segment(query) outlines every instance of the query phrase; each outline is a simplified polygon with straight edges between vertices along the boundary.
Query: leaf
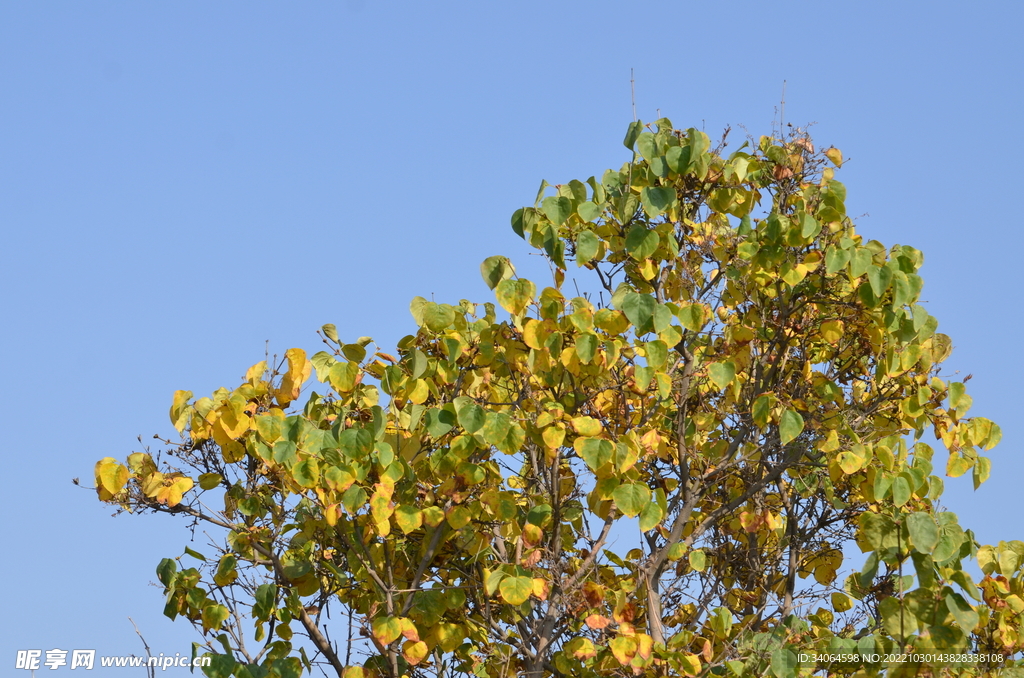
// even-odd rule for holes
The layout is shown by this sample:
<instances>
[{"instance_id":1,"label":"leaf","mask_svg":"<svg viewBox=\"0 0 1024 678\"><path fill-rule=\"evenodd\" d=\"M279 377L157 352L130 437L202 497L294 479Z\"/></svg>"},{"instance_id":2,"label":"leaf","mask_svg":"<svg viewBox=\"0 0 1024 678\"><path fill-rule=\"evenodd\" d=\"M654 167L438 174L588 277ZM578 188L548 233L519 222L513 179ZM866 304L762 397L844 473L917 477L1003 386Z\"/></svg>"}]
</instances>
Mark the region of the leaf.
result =
<instances>
[{"instance_id":1,"label":"leaf","mask_svg":"<svg viewBox=\"0 0 1024 678\"><path fill-rule=\"evenodd\" d=\"M770 663L770 671L778 678L793 678L796 674L797 658L795 653L783 647L772 652Z\"/></svg>"},{"instance_id":2,"label":"leaf","mask_svg":"<svg viewBox=\"0 0 1024 678\"><path fill-rule=\"evenodd\" d=\"M647 532L658 526L664 518L665 511L657 502L651 501L643 509L640 514L639 529L643 532Z\"/></svg>"},{"instance_id":3,"label":"leaf","mask_svg":"<svg viewBox=\"0 0 1024 678\"><path fill-rule=\"evenodd\" d=\"M423 306L421 313L422 321L422 325L434 332L439 332L445 329L455 321L455 312L453 307L447 304L440 304L432 302L426 302Z\"/></svg>"},{"instance_id":4,"label":"leaf","mask_svg":"<svg viewBox=\"0 0 1024 678\"><path fill-rule=\"evenodd\" d=\"M651 500L651 492L649 487L645 484L637 482L627 482L620 485L613 491L612 496L618 509L624 514L631 518L635 517L641 513Z\"/></svg>"},{"instance_id":5,"label":"leaf","mask_svg":"<svg viewBox=\"0 0 1024 678\"><path fill-rule=\"evenodd\" d=\"M638 120L632 123L628 126L626 135L623 142L627 149L633 150L637 139L643 131L643 123Z\"/></svg>"},{"instance_id":6,"label":"leaf","mask_svg":"<svg viewBox=\"0 0 1024 678\"><path fill-rule=\"evenodd\" d=\"M858 519L859 530L857 536L857 543L863 553L897 546L897 534L896 525L889 517L870 512L863 512Z\"/></svg>"},{"instance_id":7,"label":"leaf","mask_svg":"<svg viewBox=\"0 0 1024 678\"><path fill-rule=\"evenodd\" d=\"M842 152L838 148L832 147L825 150L824 155L837 167L841 167L843 160Z\"/></svg>"},{"instance_id":8,"label":"leaf","mask_svg":"<svg viewBox=\"0 0 1024 678\"><path fill-rule=\"evenodd\" d=\"M910 499L912 494L909 482L906 477L901 474L893 479L892 490L893 503L898 507L904 506Z\"/></svg>"},{"instance_id":9,"label":"leaf","mask_svg":"<svg viewBox=\"0 0 1024 678\"><path fill-rule=\"evenodd\" d=\"M641 202L648 217L652 219L668 211L676 199L676 194L674 189L670 187L652 187L648 186L643 188L641 192Z\"/></svg>"},{"instance_id":10,"label":"leaf","mask_svg":"<svg viewBox=\"0 0 1024 678\"><path fill-rule=\"evenodd\" d=\"M845 269L849 263L851 258L851 252L847 249L843 249L832 244L827 250L825 258L826 266L826 272L831 275L835 274Z\"/></svg>"},{"instance_id":11,"label":"leaf","mask_svg":"<svg viewBox=\"0 0 1024 678\"><path fill-rule=\"evenodd\" d=\"M97 490L101 488L111 495L116 495L123 489L129 478L129 473L128 468L118 463L114 458L106 457L96 464L95 473L97 484Z\"/></svg>"},{"instance_id":12,"label":"leaf","mask_svg":"<svg viewBox=\"0 0 1024 678\"><path fill-rule=\"evenodd\" d=\"M932 516L923 512L915 512L905 517L911 543L918 552L929 554L934 551L939 541L939 528Z\"/></svg>"},{"instance_id":13,"label":"leaf","mask_svg":"<svg viewBox=\"0 0 1024 678\"><path fill-rule=\"evenodd\" d=\"M840 592L833 592L831 595L831 601L833 609L837 612L841 613L852 609L853 603L850 597L844 593Z\"/></svg>"},{"instance_id":14,"label":"leaf","mask_svg":"<svg viewBox=\"0 0 1024 678\"><path fill-rule=\"evenodd\" d=\"M637 641L635 637L618 636L609 641L609 648L618 662L624 666L630 663L636 654L638 647Z\"/></svg>"},{"instance_id":15,"label":"leaf","mask_svg":"<svg viewBox=\"0 0 1024 678\"><path fill-rule=\"evenodd\" d=\"M487 417L487 413L481 406L474 402L470 402L460 409L457 416L459 425L468 433L476 433L484 426Z\"/></svg>"},{"instance_id":16,"label":"leaf","mask_svg":"<svg viewBox=\"0 0 1024 678\"><path fill-rule=\"evenodd\" d=\"M944 599L947 608L963 631L968 634L972 633L979 622L979 615L974 609L960 594L951 591L946 594Z\"/></svg>"},{"instance_id":17,"label":"leaf","mask_svg":"<svg viewBox=\"0 0 1024 678\"><path fill-rule=\"evenodd\" d=\"M688 558L688 563L692 569L699 572L703 572L706 567L706 556L703 550L699 549L689 551Z\"/></svg>"},{"instance_id":18,"label":"leaf","mask_svg":"<svg viewBox=\"0 0 1024 678\"><path fill-rule=\"evenodd\" d=\"M573 212L572 203L569 198L561 196L547 196L542 203L542 211L554 225L558 226L564 223Z\"/></svg>"},{"instance_id":19,"label":"leaf","mask_svg":"<svg viewBox=\"0 0 1024 678\"><path fill-rule=\"evenodd\" d=\"M375 640L382 645L386 646L398 639L402 634L402 626L400 620L394 617L387 616L374 619L371 625L372 633Z\"/></svg>"},{"instance_id":20,"label":"leaf","mask_svg":"<svg viewBox=\"0 0 1024 678\"><path fill-rule=\"evenodd\" d=\"M642 260L652 256L657 249L660 241L658 233L641 224L636 224L631 228L626 237L626 249L633 258L638 260Z\"/></svg>"},{"instance_id":21,"label":"leaf","mask_svg":"<svg viewBox=\"0 0 1024 678\"><path fill-rule=\"evenodd\" d=\"M972 461L958 452L950 452L949 458L947 464L946 476L955 478L961 476L973 467Z\"/></svg>"},{"instance_id":22,"label":"leaf","mask_svg":"<svg viewBox=\"0 0 1024 678\"><path fill-rule=\"evenodd\" d=\"M590 230L583 231L577 236L576 245L576 260L578 266L582 266L596 258L600 252L602 247L602 242L598 236Z\"/></svg>"},{"instance_id":23,"label":"leaf","mask_svg":"<svg viewBox=\"0 0 1024 678\"><path fill-rule=\"evenodd\" d=\"M579 437L574 443L574 447L577 453L592 471L596 472L611 461L614 453L614 447L610 441L596 438Z\"/></svg>"},{"instance_id":24,"label":"leaf","mask_svg":"<svg viewBox=\"0 0 1024 678\"><path fill-rule=\"evenodd\" d=\"M501 598L511 605L520 605L526 602L530 597L533 592L533 581L532 577L518 576L503 578L498 588Z\"/></svg>"},{"instance_id":25,"label":"leaf","mask_svg":"<svg viewBox=\"0 0 1024 678\"><path fill-rule=\"evenodd\" d=\"M979 456L973 468L973 483L976 491L989 477L991 472L991 461L988 457Z\"/></svg>"},{"instance_id":26,"label":"leaf","mask_svg":"<svg viewBox=\"0 0 1024 678\"><path fill-rule=\"evenodd\" d=\"M302 487L311 488L316 486L320 478L319 465L315 459L305 459L296 464L292 470L293 479Z\"/></svg>"},{"instance_id":27,"label":"leaf","mask_svg":"<svg viewBox=\"0 0 1024 678\"><path fill-rule=\"evenodd\" d=\"M653 315L658 302L650 295L630 291L625 296L622 303L622 309L628 320L635 326L637 334L642 334L653 330Z\"/></svg>"},{"instance_id":28,"label":"leaf","mask_svg":"<svg viewBox=\"0 0 1024 678\"><path fill-rule=\"evenodd\" d=\"M575 348L577 355L582 363L589 364L595 357L599 343L598 336L591 332L584 332L579 335L576 340Z\"/></svg>"},{"instance_id":29,"label":"leaf","mask_svg":"<svg viewBox=\"0 0 1024 678\"><path fill-rule=\"evenodd\" d=\"M190 417L188 403L194 395L191 391L178 390L174 393L172 405L170 409L170 419L173 425L179 433L183 432L187 425Z\"/></svg>"},{"instance_id":30,"label":"leaf","mask_svg":"<svg viewBox=\"0 0 1024 678\"><path fill-rule=\"evenodd\" d=\"M708 318L704 306L698 303L680 304L680 309L677 315L680 321L685 328L694 332L700 332Z\"/></svg>"},{"instance_id":31,"label":"leaf","mask_svg":"<svg viewBox=\"0 0 1024 678\"><path fill-rule=\"evenodd\" d=\"M787 445L799 436L804 428L804 421L801 415L794 410L787 408L783 413L780 419L779 426L780 441L782 445Z\"/></svg>"},{"instance_id":32,"label":"leaf","mask_svg":"<svg viewBox=\"0 0 1024 678\"><path fill-rule=\"evenodd\" d=\"M496 297L500 305L508 312L513 315L521 315L533 300L536 290L534 283L528 280L522 279L518 280L502 280L495 289Z\"/></svg>"},{"instance_id":33,"label":"leaf","mask_svg":"<svg viewBox=\"0 0 1024 678\"><path fill-rule=\"evenodd\" d=\"M484 260L481 264L480 268L482 277L487 285L492 291L503 280L511 279L514 274L515 270L509 259L504 256L492 256Z\"/></svg>"},{"instance_id":34,"label":"leaf","mask_svg":"<svg viewBox=\"0 0 1024 678\"><path fill-rule=\"evenodd\" d=\"M709 375L712 381L719 390L725 389L735 379L736 367L732 360L720 363L714 363L709 366Z\"/></svg>"},{"instance_id":35,"label":"leaf","mask_svg":"<svg viewBox=\"0 0 1024 678\"><path fill-rule=\"evenodd\" d=\"M425 659L429 653L429 649L426 643L422 641L408 641L403 644L402 651L402 655L410 665L415 666Z\"/></svg>"}]
</instances>

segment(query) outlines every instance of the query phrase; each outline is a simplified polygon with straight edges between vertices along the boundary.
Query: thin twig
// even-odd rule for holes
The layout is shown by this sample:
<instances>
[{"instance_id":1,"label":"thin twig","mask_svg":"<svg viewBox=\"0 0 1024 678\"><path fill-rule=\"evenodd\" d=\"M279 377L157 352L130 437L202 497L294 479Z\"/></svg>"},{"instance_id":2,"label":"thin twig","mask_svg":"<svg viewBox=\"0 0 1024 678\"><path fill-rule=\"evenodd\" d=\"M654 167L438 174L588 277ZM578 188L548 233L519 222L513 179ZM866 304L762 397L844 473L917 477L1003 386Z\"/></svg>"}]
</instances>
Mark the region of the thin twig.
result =
<instances>
[{"instance_id":1,"label":"thin twig","mask_svg":"<svg viewBox=\"0 0 1024 678\"><path fill-rule=\"evenodd\" d=\"M151 660L152 658L151 650L134 621L131 617L128 617L141 641L142 641L148 659ZM150 678L155 678L155 666L149 661L147 661L147 672Z\"/></svg>"}]
</instances>

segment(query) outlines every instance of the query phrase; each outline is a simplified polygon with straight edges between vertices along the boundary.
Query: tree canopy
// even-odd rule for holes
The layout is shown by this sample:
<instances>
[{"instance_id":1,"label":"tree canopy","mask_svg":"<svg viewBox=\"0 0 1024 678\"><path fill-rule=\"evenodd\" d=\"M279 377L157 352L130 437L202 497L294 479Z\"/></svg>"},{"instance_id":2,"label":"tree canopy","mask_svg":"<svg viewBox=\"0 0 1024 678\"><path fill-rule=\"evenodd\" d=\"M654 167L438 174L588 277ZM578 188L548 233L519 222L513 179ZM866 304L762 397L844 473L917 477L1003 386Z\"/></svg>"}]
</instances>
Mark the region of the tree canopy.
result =
<instances>
[{"instance_id":1,"label":"tree canopy","mask_svg":"<svg viewBox=\"0 0 1024 678\"><path fill-rule=\"evenodd\" d=\"M170 512L220 530L224 540L161 561L156 572L166 592L166 615L189 619L204 636L196 651L213 654L209 677L291 677L316 668L346 678L418 676L621 676L974 675L1017 671L1010 657L1024 648L1024 542L983 546L939 503L945 476L985 481L1001 430L985 417L968 417L972 397L940 371L953 346L920 300L922 252L861 238L846 211L839 149L817 150L804 132L753 138L731 153L697 129L679 130L663 120L630 124L625 141L633 160L585 181L542 186L533 205L515 211L511 228L546 257L553 276L545 287L519 276L508 257L489 257L480 270L497 303L412 301L415 330L390 349L322 327L326 349L311 356L298 347L249 368L240 384L197 399L188 391L176 391L169 415L182 440L95 466L98 498L134 512ZM975 558L985 577L976 583L964 565Z\"/></svg>"}]
</instances>

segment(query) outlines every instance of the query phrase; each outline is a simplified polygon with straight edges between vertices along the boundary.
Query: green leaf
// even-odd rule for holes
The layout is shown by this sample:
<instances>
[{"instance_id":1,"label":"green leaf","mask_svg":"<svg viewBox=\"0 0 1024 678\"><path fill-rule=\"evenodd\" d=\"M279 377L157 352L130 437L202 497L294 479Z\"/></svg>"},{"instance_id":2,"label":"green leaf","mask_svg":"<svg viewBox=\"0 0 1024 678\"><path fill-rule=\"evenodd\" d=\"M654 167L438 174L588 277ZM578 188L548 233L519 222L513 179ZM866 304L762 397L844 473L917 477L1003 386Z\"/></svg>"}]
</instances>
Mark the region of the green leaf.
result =
<instances>
[{"instance_id":1,"label":"green leaf","mask_svg":"<svg viewBox=\"0 0 1024 678\"><path fill-rule=\"evenodd\" d=\"M691 153L691 148L687 145L670 147L666 152L665 159L670 169L674 172L681 174L686 172L690 163Z\"/></svg>"},{"instance_id":2,"label":"green leaf","mask_svg":"<svg viewBox=\"0 0 1024 678\"><path fill-rule=\"evenodd\" d=\"M801 232L801 236L805 239L815 237L821 230L821 225L812 215L804 213L800 218Z\"/></svg>"},{"instance_id":3,"label":"green leaf","mask_svg":"<svg viewBox=\"0 0 1024 678\"><path fill-rule=\"evenodd\" d=\"M804 428L804 421L801 415L794 410L787 408L783 413L780 419L779 426L780 441L782 445L786 445L791 442L800 435Z\"/></svg>"},{"instance_id":4,"label":"green leaf","mask_svg":"<svg viewBox=\"0 0 1024 678\"><path fill-rule=\"evenodd\" d=\"M651 295L630 291L625 296L622 303L622 310L636 329L637 334L642 334L653 330L653 317L657 302Z\"/></svg>"},{"instance_id":5,"label":"green leaf","mask_svg":"<svg viewBox=\"0 0 1024 678\"><path fill-rule=\"evenodd\" d=\"M771 412L777 402L777 398L771 394L762 394L756 398L753 404L751 413L755 423L758 427L763 428L767 426L771 419Z\"/></svg>"},{"instance_id":6,"label":"green leaf","mask_svg":"<svg viewBox=\"0 0 1024 678\"><path fill-rule=\"evenodd\" d=\"M979 622L979 618L978 614L970 604L959 594L949 590L945 597L946 606L962 630L968 634L972 633Z\"/></svg>"},{"instance_id":7,"label":"green leaf","mask_svg":"<svg viewBox=\"0 0 1024 678\"><path fill-rule=\"evenodd\" d=\"M198 477L200 488L204 490L211 490L218 486L222 480L222 475L215 473L203 473Z\"/></svg>"},{"instance_id":8,"label":"green leaf","mask_svg":"<svg viewBox=\"0 0 1024 678\"><path fill-rule=\"evenodd\" d=\"M837 246L833 245L827 249L825 258L826 268L826 272L831 275L844 270L849 263L851 258L851 252L847 249L843 249Z\"/></svg>"},{"instance_id":9,"label":"green leaf","mask_svg":"<svg viewBox=\"0 0 1024 678\"><path fill-rule=\"evenodd\" d=\"M577 214L586 222L593 222L601 216L603 209L602 205L589 200L581 203L577 208Z\"/></svg>"},{"instance_id":10,"label":"green leaf","mask_svg":"<svg viewBox=\"0 0 1024 678\"><path fill-rule=\"evenodd\" d=\"M455 426L457 419L455 413L448 409L437 408L433 408L427 411L424 419L425 425L427 430L433 438L438 438L449 432Z\"/></svg>"},{"instance_id":11,"label":"green leaf","mask_svg":"<svg viewBox=\"0 0 1024 678\"><path fill-rule=\"evenodd\" d=\"M632 227L628 233L625 242L627 250L634 259L641 260L648 258L655 252L660 242L659 235L655 231L647 229L645 226L638 224Z\"/></svg>"},{"instance_id":12,"label":"green leaf","mask_svg":"<svg viewBox=\"0 0 1024 678\"><path fill-rule=\"evenodd\" d=\"M613 491L612 496L619 510L625 515L631 518L636 517L651 502L651 493L650 489L646 484L635 482L628 482L620 485Z\"/></svg>"},{"instance_id":13,"label":"green leaf","mask_svg":"<svg viewBox=\"0 0 1024 678\"><path fill-rule=\"evenodd\" d=\"M893 503L898 507L902 507L910 500L912 493L909 482L906 477L901 474L893 479L892 490Z\"/></svg>"},{"instance_id":14,"label":"green leaf","mask_svg":"<svg viewBox=\"0 0 1024 678\"><path fill-rule=\"evenodd\" d=\"M475 433L483 427L486 421L487 413L482 407L474 402L471 402L458 411L458 424L468 433Z\"/></svg>"},{"instance_id":15,"label":"green leaf","mask_svg":"<svg viewBox=\"0 0 1024 678\"><path fill-rule=\"evenodd\" d=\"M872 253L869 249L862 247L857 247L852 256L850 266L850 274L851 278L857 278L865 274L872 265Z\"/></svg>"},{"instance_id":16,"label":"green leaf","mask_svg":"<svg viewBox=\"0 0 1024 678\"><path fill-rule=\"evenodd\" d=\"M296 464L292 470L292 474L297 483L302 487L311 488L316 486L319 480L319 467L316 459L306 459Z\"/></svg>"},{"instance_id":17,"label":"green leaf","mask_svg":"<svg viewBox=\"0 0 1024 678\"><path fill-rule=\"evenodd\" d=\"M698 303L681 304L677 315L680 321L685 328L694 332L699 332L706 321L706 316L704 307Z\"/></svg>"},{"instance_id":18,"label":"green leaf","mask_svg":"<svg viewBox=\"0 0 1024 678\"><path fill-rule=\"evenodd\" d=\"M719 390L725 389L735 379L736 369L735 364L731 361L727 361L720 363L714 363L709 366L709 375L712 381ZM802 419L801 424L802 429Z\"/></svg>"},{"instance_id":19,"label":"green leaf","mask_svg":"<svg viewBox=\"0 0 1024 678\"><path fill-rule=\"evenodd\" d=\"M666 212L672 205L675 202L676 196L675 190L670 187L649 187L642 188L641 195L641 202L648 217L652 219Z\"/></svg>"},{"instance_id":20,"label":"green leaf","mask_svg":"<svg viewBox=\"0 0 1024 678\"><path fill-rule=\"evenodd\" d=\"M207 653L202 656L210 658L210 664L202 668L203 673L209 678L230 678L236 667L236 662L232 655ZM204 619L206 614L204 609Z\"/></svg>"},{"instance_id":21,"label":"green leaf","mask_svg":"<svg viewBox=\"0 0 1024 678\"><path fill-rule=\"evenodd\" d=\"M583 231L577 236L576 245L576 260L578 266L582 266L597 257L601 249L601 240L596 234L589 230Z\"/></svg>"},{"instance_id":22,"label":"green leaf","mask_svg":"<svg viewBox=\"0 0 1024 678\"><path fill-rule=\"evenodd\" d=\"M929 554L933 552L939 541L939 528L932 516L923 512L915 512L905 517L911 543L918 552Z\"/></svg>"},{"instance_id":23,"label":"green leaf","mask_svg":"<svg viewBox=\"0 0 1024 678\"><path fill-rule=\"evenodd\" d=\"M533 581L531 577L521 576L511 576L502 580L498 588L501 598L511 605L520 605L526 602L530 597L533 591Z\"/></svg>"},{"instance_id":24,"label":"green leaf","mask_svg":"<svg viewBox=\"0 0 1024 678\"><path fill-rule=\"evenodd\" d=\"M427 302L422 309L422 315L423 325L432 331L439 332L443 330L453 323L455 319L455 312L453 307L447 304L439 304L432 302Z\"/></svg>"},{"instance_id":25,"label":"green leaf","mask_svg":"<svg viewBox=\"0 0 1024 678\"><path fill-rule=\"evenodd\" d=\"M642 121L636 120L628 126L626 135L623 141L624 146L633 152L634 146L638 138L643 131L644 127Z\"/></svg>"},{"instance_id":26,"label":"green leaf","mask_svg":"<svg viewBox=\"0 0 1024 678\"><path fill-rule=\"evenodd\" d=\"M700 549L689 551L688 558L689 565L692 569L699 572L703 572L706 567L706 556L704 551Z\"/></svg>"},{"instance_id":27,"label":"green leaf","mask_svg":"<svg viewBox=\"0 0 1024 678\"><path fill-rule=\"evenodd\" d=\"M798 663L796 654L790 650L785 648L780 648L772 652L770 663L770 671L778 678L793 678L796 674L796 668Z\"/></svg>"},{"instance_id":28,"label":"green leaf","mask_svg":"<svg viewBox=\"0 0 1024 678\"><path fill-rule=\"evenodd\" d=\"M574 448L590 469L596 473L613 459L615 447L610 441L596 438L589 438L583 437L577 439L574 444Z\"/></svg>"},{"instance_id":29,"label":"green leaf","mask_svg":"<svg viewBox=\"0 0 1024 678\"><path fill-rule=\"evenodd\" d=\"M646 505L640 514L639 527L642 532L650 531L659 525L665 516L665 510L656 502L652 501Z\"/></svg>"},{"instance_id":30,"label":"green leaf","mask_svg":"<svg viewBox=\"0 0 1024 678\"><path fill-rule=\"evenodd\" d=\"M561 196L547 196L542 203L542 210L551 222L557 226L563 224L573 212L572 203L569 198Z\"/></svg>"},{"instance_id":31,"label":"green leaf","mask_svg":"<svg viewBox=\"0 0 1024 678\"><path fill-rule=\"evenodd\" d=\"M577 337L575 347L576 352L581 362L588 364L593 360L599 345L599 339L594 333L588 332L584 332Z\"/></svg>"},{"instance_id":32,"label":"green leaf","mask_svg":"<svg viewBox=\"0 0 1024 678\"><path fill-rule=\"evenodd\" d=\"M897 546L897 531L895 523L887 516L870 512L863 512L858 519L858 526L857 543L863 552L874 551Z\"/></svg>"},{"instance_id":33,"label":"green leaf","mask_svg":"<svg viewBox=\"0 0 1024 678\"><path fill-rule=\"evenodd\" d=\"M512 427L513 422L510 416L506 413L488 412L480 433L488 443L499 447L505 439Z\"/></svg>"},{"instance_id":34,"label":"green leaf","mask_svg":"<svg viewBox=\"0 0 1024 678\"><path fill-rule=\"evenodd\" d=\"M480 268L482 277L489 288L493 290L502 280L510 279L514 275L515 270L509 259L504 256L492 256L484 260L481 264Z\"/></svg>"},{"instance_id":35,"label":"green leaf","mask_svg":"<svg viewBox=\"0 0 1024 678\"><path fill-rule=\"evenodd\" d=\"M348 512L354 514L366 504L367 500L367 495L364 489L356 485L351 485L342 497L342 504Z\"/></svg>"}]
</instances>

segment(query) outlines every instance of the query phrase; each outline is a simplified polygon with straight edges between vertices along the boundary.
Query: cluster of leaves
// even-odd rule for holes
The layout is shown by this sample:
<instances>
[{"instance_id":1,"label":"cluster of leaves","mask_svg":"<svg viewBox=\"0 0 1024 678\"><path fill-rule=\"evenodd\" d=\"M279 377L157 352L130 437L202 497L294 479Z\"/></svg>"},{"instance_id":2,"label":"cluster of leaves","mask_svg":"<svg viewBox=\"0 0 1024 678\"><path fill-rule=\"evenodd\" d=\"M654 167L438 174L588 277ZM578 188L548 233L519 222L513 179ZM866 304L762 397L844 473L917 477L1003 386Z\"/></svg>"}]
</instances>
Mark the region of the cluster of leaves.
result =
<instances>
[{"instance_id":1,"label":"cluster of leaves","mask_svg":"<svg viewBox=\"0 0 1024 678\"><path fill-rule=\"evenodd\" d=\"M1000 429L988 419L966 417L972 403L962 383L943 380L939 368L952 346L920 301L922 253L911 247L862 240L845 210L846 188L833 177L843 158L836 148L817 153L807 135L764 137L726 156L699 130L677 131L666 119L630 125L625 142L633 160L588 181L541 187L535 205L515 211L512 229L551 260L553 284L540 290L504 257L489 257L480 271L508 318L500 321L494 304L412 302L417 331L398 342L396 357L378 350L367 337L345 344L332 324L322 328L329 349L312 356L292 348L280 364L257 363L239 387L195 400L190 392L176 392L170 418L183 437L162 462L144 453L98 462L99 499L130 509L179 513L226 531L218 559L185 550L200 566L181 570L170 558L159 565L169 616L185 616L201 628L215 657L209 676L293 676L321 661L344 678L427 676L764 675L916 675L920 671L1014 671L1011 656L1024 648L1024 543L982 547L937 503L944 487L924 437L933 434L949 452L944 474L985 482ZM910 648L926 656L921 662L809 665L800 655L895 653ZM954 666L933 656L968 651L1008 657ZM562 285L573 263L576 277L592 276L587 292L568 299ZM844 550L853 541L868 557L859 570L848 563ZM976 555L986 577L976 584L962 564ZM325 394L310 390L299 406L303 385L314 373ZM347 632L331 636L325 621L348 619ZM293 633L305 635L316 656L293 644Z\"/></svg>"}]
</instances>

